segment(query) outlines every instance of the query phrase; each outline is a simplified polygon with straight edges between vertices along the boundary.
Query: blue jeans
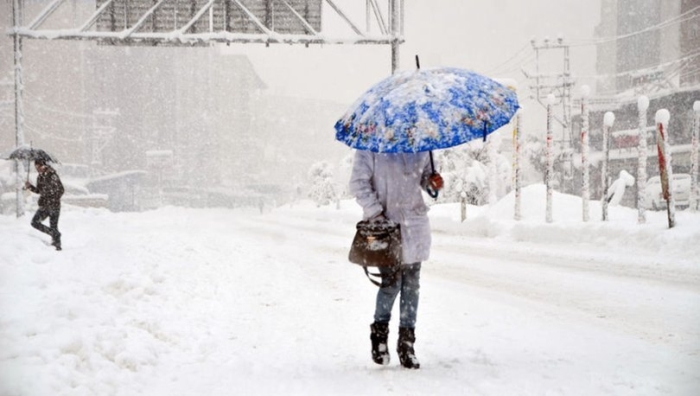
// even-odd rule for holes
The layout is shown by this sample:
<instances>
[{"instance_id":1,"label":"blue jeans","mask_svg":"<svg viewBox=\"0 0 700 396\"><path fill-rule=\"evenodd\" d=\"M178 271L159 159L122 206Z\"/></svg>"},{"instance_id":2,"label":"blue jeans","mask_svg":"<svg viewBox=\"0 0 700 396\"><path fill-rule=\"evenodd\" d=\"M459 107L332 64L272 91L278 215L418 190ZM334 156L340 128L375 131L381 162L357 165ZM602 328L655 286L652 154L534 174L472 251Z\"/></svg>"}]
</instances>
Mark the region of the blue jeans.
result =
<instances>
[{"instance_id":1,"label":"blue jeans","mask_svg":"<svg viewBox=\"0 0 700 396\"><path fill-rule=\"evenodd\" d=\"M398 278L393 285L388 285L390 282L389 276L383 276L382 281L382 285L378 291L376 301L376 307L374 317L375 323L390 323L392 309L396 298L400 293L400 320L399 327L415 329L419 298L421 262L410 264L402 265ZM389 275L391 270L381 267L379 272L383 275Z\"/></svg>"}]
</instances>

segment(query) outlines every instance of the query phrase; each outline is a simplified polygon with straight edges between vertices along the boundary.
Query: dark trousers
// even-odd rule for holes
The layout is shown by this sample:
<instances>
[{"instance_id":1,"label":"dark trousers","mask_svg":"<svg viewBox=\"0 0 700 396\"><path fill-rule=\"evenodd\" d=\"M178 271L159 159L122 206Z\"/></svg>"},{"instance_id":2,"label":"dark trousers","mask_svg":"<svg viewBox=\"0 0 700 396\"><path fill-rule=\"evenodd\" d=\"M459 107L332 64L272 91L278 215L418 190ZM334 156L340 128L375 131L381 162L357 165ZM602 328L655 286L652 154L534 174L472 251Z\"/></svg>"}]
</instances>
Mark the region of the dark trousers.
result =
<instances>
[{"instance_id":1,"label":"dark trousers","mask_svg":"<svg viewBox=\"0 0 700 396\"><path fill-rule=\"evenodd\" d=\"M51 236L55 242L61 235L58 229L58 222L60 214L60 208L52 209L40 207L35 214L32 220L31 225L38 230ZM49 217L49 221L50 227L45 226L42 222L45 218Z\"/></svg>"}]
</instances>

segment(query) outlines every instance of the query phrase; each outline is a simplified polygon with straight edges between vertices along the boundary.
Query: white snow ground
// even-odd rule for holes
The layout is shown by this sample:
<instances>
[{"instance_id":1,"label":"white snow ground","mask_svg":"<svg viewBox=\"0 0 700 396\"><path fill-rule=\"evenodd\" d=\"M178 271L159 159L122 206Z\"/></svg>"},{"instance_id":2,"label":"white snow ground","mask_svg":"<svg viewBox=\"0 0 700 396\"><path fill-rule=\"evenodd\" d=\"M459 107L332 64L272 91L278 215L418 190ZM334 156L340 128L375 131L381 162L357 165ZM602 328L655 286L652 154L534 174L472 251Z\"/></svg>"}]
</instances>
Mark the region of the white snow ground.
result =
<instances>
[{"instance_id":1,"label":"white snow ground","mask_svg":"<svg viewBox=\"0 0 700 396\"><path fill-rule=\"evenodd\" d=\"M423 265L416 348L422 367L418 371L400 369L394 350L397 321L391 326L392 360L390 366L376 366L370 359L369 331L376 288L366 280L361 269L347 262L346 254L361 209L352 201L342 201L340 209L301 203L268 211L168 208L142 213L111 213L105 210L65 207L59 224L64 234L64 252L53 252L46 237L29 227L30 216L0 215L0 395L389 395L700 395L700 214L677 212L677 227L668 230L664 212L647 212L647 224L637 225L637 210L611 206L611 222L600 222L600 204L591 202L591 222L581 222L581 199L556 193L554 203L554 224L545 224L545 187L537 184L523 190L523 221L514 222L512 194L490 208L468 207L468 221L460 223L458 205L435 205L430 213L434 235L432 259Z\"/></svg>"}]
</instances>

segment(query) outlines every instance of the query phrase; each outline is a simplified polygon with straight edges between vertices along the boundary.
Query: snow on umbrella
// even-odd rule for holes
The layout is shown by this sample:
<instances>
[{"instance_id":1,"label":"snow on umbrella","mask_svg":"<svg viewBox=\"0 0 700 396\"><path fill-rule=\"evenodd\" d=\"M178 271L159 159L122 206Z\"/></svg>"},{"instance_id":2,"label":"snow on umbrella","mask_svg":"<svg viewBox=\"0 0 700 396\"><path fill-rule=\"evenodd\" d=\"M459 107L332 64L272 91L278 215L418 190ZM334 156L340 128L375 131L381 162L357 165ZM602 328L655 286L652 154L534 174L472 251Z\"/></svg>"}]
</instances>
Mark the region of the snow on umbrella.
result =
<instances>
[{"instance_id":1,"label":"snow on umbrella","mask_svg":"<svg viewBox=\"0 0 700 396\"><path fill-rule=\"evenodd\" d=\"M467 70L455 68L437 68L398 72L373 86L357 100L335 125L336 139L355 149L384 153L414 153L451 147L480 138L485 139L487 135L509 122L519 107L515 92L492 79Z\"/></svg>"},{"instance_id":2,"label":"snow on umbrella","mask_svg":"<svg viewBox=\"0 0 700 396\"><path fill-rule=\"evenodd\" d=\"M30 146L21 146L14 149L2 157L4 159L11 160L15 159L19 160L34 161L41 160L39 161L59 163L56 157L41 149L34 148Z\"/></svg>"},{"instance_id":3,"label":"snow on umbrella","mask_svg":"<svg viewBox=\"0 0 700 396\"><path fill-rule=\"evenodd\" d=\"M27 181L29 178L29 161L40 161L57 163L59 162L56 157L41 149L34 148L30 145L22 145L5 154L0 158L8 160L27 160Z\"/></svg>"}]
</instances>

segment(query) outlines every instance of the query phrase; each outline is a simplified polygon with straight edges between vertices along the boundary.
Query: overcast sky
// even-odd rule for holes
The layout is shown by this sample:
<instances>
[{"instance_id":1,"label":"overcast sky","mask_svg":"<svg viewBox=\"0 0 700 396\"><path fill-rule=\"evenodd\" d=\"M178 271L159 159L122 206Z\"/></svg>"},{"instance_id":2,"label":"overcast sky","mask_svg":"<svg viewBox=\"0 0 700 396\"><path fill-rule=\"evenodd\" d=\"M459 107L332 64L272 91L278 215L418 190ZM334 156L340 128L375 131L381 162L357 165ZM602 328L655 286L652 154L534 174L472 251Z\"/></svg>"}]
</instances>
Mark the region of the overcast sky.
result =
<instances>
[{"instance_id":1,"label":"overcast sky","mask_svg":"<svg viewBox=\"0 0 700 396\"><path fill-rule=\"evenodd\" d=\"M415 68L414 55L419 54L422 67L451 66L466 68L495 77L518 78L522 97L526 87L526 81L519 67L533 67L534 52L529 44L531 38L543 39L546 35L554 39L559 35L571 40L590 39L600 18L600 0L405 0L405 41L400 50L400 69ZM258 73L269 87L268 93L294 96L315 97L349 103L376 82L391 73L391 51L389 45L313 45L307 48L302 45L285 45L235 44L224 48L226 53L248 54ZM594 74L595 46L579 46L572 48L572 71L579 76ZM333 36L356 37L324 0L323 33ZM365 0L334 0L358 26L365 27ZM561 71L562 60L561 53L551 52L551 65L557 72ZM384 8L388 0L378 0ZM10 40L2 40L9 45Z\"/></svg>"},{"instance_id":2,"label":"overcast sky","mask_svg":"<svg viewBox=\"0 0 700 396\"><path fill-rule=\"evenodd\" d=\"M591 39L600 18L600 0L405 0L405 42L400 49L400 69L415 69L414 55L419 54L422 67L451 66L469 69L494 77L518 79L520 103L526 108L525 128L532 122L531 131L544 125L541 106L527 99L530 92L520 66L534 71L534 52L530 45L530 38L541 40L547 36L553 39L560 35L569 40ZM234 44L220 47L227 53L248 55L257 72L268 87L266 94L316 98L349 104L371 86L391 73L391 50L389 45L339 45L313 46L277 44L269 47L258 44ZM576 46L571 49L571 67L576 76L589 76L595 74L595 46ZM323 33L332 36L356 37L324 0ZM364 0L334 0L358 26L365 26ZM543 59L543 63L553 72L561 72L563 61L561 52L550 52L550 56ZM11 57L5 57L2 63L4 70L11 70ZM11 52L11 42L5 36L3 49ZM579 79L579 86L585 82L595 88L592 80ZM387 0L379 0L380 5L385 6ZM1 8L10 9L5 2ZM375 26L373 33L379 33Z\"/></svg>"},{"instance_id":3,"label":"overcast sky","mask_svg":"<svg viewBox=\"0 0 700 396\"><path fill-rule=\"evenodd\" d=\"M415 68L414 55L419 54L422 67L451 66L466 68L492 76L518 79L521 92L527 87L520 66L532 67L534 55L529 43L531 38L541 39L547 36L553 39L560 35L571 40L591 39L600 18L600 0L405 0L405 41L400 50L400 69ZM249 54L257 71L267 84L271 93L329 99L350 102L377 81L389 75L391 71L391 53L389 45L345 45L313 46L306 48L302 45L273 45L268 48L261 45L231 45L226 52ZM572 70L579 75L594 74L595 52L594 46L572 47ZM342 32L342 23L324 1L323 32ZM364 0L336 0L343 10L353 12L352 5L360 6L352 16L357 25L364 26ZM560 71L563 63L562 53L552 53L549 63L553 71ZM530 59L529 63L518 62Z\"/></svg>"}]
</instances>

